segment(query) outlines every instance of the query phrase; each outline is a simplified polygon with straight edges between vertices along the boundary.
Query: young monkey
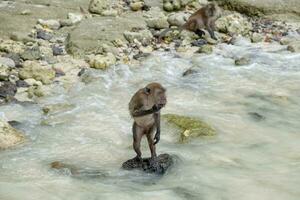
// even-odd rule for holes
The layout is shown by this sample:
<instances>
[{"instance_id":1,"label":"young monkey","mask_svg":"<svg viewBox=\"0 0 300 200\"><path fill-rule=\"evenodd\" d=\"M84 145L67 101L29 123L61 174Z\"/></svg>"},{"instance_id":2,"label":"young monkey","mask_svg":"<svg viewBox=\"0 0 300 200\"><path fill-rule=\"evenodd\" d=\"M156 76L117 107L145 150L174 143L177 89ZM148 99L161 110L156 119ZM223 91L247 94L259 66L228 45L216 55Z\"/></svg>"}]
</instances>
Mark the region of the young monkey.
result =
<instances>
[{"instance_id":1,"label":"young monkey","mask_svg":"<svg viewBox=\"0 0 300 200\"><path fill-rule=\"evenodd\" d=\"M133 117L134 121L132 129L133 133L133 147L137 155L136 158L138 161L142 161L142 156L140 148L140 143L143 136L146 135L151 153L151 159L152 163L149 164L154 164L156 160L156 152L155 145L159 142L160 138L160 109L165 106L167 102L166 95L166 90L161 84L153 82L149 84L145 87L139 90L134 94L129 103L129 111L131 116ZM155 137L153 134L156 130Z\"/></svg>"},{"instance_id":2,"label":"young monkey","mask_svg":"<svg viewBox=\"0 0 300 200\"><path fill-rule=\"evenodd\" d=\"M201 38L201 36L206 33L200 29L205 28L213 39L217 40L214 33L215 29L215 21L221 16L221 12L219 6L215 3L209 3L194 13L188 18L187 22L180 27L176 28L168 28L163 31L160 35L159 37L159 41L163 40L162 39L166 34L168 32L172 30L177 30L177 28L180 32L183 30L188 30L194 32L200 36Z\"/></svg>"}]
</instances>

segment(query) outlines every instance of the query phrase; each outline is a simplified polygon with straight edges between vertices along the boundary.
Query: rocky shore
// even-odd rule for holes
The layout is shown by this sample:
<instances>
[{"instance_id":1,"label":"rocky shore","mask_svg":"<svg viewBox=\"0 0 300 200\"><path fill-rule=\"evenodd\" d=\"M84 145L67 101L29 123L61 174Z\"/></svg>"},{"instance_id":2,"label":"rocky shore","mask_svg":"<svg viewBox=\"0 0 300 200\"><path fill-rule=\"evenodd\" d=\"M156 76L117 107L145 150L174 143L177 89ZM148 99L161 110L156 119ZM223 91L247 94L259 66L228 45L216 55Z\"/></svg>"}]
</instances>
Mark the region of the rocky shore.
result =
<instances>
[{"instance_id":1,"label":"rocky shore","mask_svg":"<svg viewBox=\"0 0 300 200\"><path fill-rule=\"evenodd\" d=\"M204 0L199 1L189 0L157 0L153 1L133 0L91 0L88 5L82 0L75 3L61 1L45 3L45 1L37 0L35 1L4 1L0 3L0 31L1 35L0 42L0 104L27 102L39 103L39 99L52 93L52 85L61 84L66 90L79 81L89 68L99 69L104 71L111 66L121 64L138 65L142 59L148 56L154 51L172 51L180 56L191 57L196 54L209 54L213 52L216 45L223 43L234 44L237 37L244 37L253 42L272 43L279 43L292 52L300 52L300 36L299 21L289 21L300 16L299 11L294 8L293 0L283 9L278 7L266 9L264 4L260 4L246 7L250 1L217 1L225 9L216 24L218 41L211 39L207 33L203 38L191 32L184 31L180 34L176 31L169 32L162 43L158 42L158 36L165 28L179 26L183 24L191 14L208 2ZM281 16L291 14L295 17L287 21L274 17L274 13ZM237 58L236 65L243 65L249 62L249 58ZM9 146L1 141L0 148ZM188 71L183 75L187 75L193 71ZM23 139L16 139L16 144ZM273 17L264 16L269 14ZM10 126L3 122L5 126Z\"/></svg>"}]
</instances>

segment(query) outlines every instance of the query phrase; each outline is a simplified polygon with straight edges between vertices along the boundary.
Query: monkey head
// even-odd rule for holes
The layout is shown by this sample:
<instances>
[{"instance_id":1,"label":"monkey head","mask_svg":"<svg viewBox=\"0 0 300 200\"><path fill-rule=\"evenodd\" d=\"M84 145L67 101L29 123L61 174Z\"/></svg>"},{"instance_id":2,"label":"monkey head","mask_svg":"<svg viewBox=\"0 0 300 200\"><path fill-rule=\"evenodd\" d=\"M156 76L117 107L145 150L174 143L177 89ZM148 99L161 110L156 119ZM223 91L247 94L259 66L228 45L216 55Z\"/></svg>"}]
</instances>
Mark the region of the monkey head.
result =
<instances>
[{"instance_id":1,"label":"monkey head","mask_svg":"<svg viewBox=\"0 0 300 200\"><path fill-rule=\"evenodd\" d=\"M148 101L152 102L154 106L155 105L160 107L164 107L166 105L167 101L166 94L166 90L161 84L157 83L154 82L147 85L144 89L144 93L147 95Z\"/></svg>"},{"instance_id":2,"label":"monkey head","mask_svg":"<svg viewBox=\"0 0 300 200\"><path fill-rule=\"evenodd\" d=\"M213 2L206 5L206 7L205 12L206 10L206 16L210 17L214 17L217 18L221 17L221 13L222 13L221 9L216 2Z\"/></svg>"}]
</instances>

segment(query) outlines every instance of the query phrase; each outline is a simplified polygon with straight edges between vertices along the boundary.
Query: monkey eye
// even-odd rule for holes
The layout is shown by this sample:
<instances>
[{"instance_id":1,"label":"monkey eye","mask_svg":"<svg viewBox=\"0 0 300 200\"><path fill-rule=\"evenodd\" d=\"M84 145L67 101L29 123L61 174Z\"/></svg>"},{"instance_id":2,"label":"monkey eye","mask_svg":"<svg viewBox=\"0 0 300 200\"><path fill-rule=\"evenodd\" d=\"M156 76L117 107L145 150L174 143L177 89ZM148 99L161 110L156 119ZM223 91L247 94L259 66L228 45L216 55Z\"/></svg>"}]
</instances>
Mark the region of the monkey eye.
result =
<instances>
[{"instance_id":1,"label":"monkey eye","mask_svg":"<svg viewBox=\"0 0 300 200\"><path fill-rule=\"evenodd\" d=\"M145 86L144 91L146 94L150 94L151 90L150 88L146 87Z\"/></svg>"}]
</instances>

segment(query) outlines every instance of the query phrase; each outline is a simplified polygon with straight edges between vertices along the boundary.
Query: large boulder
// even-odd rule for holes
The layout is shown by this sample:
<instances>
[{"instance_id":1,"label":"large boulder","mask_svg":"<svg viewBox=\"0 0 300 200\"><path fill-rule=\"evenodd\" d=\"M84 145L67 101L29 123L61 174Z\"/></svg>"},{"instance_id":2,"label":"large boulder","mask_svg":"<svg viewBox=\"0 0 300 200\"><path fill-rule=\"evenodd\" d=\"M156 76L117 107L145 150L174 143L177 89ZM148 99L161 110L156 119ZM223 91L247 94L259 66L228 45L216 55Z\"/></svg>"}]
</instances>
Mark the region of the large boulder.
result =
<instances>
[{"instance_id":1,"label":"large boulder","mask_svg":"<svg viewBox=\"0 0 300 200\"><path fill-rule=\"evenodd\" d=\"M124 31L130 31L134 28L139 29L146 29L146 24L141 13L137 12L132 13L126 13L119 17L96 17L82 21L74 30L70 32L67 42L67 52L73 55L82 57L87 54L100 54L106 52L110 52L114 53L114 41L119 40L126 42L126 40L124 37Z\"/></svg>"},{"instance_id":2,"label":"large boulder","mask_svg":"<svg viewBox=\"0 0 300 200\"><path fill-rule=\"evenodd\" d=\"M279 0L215 0L219 3L218 4L222 6L226 9L238 11L238 12L246 14L250 16L255 16L268 15L273 17L274 18L281 18L284 16L290 16L286 18L289 19L296 17L294 18L299 20L300 16L300 5L299 0L283 0L285 1Z\"/></svg>"},{"instance_id":3,"label":"large boulder","mask_svg":"<svg viewBox=\"0 0 300 200\"><path fill-rule=\"evenodd\" d=\"M55 72L52 68L47 66L43 66L37 62L35 61L26 61L25 63L24 61L23 68L19 71L19 75L21 79L25 79L32 78L36 80L40 81L45 84L50 84L55 77Z\"/></svg>"},{"instance_id":4,"label":"large boulder","mask_svg":"<svg viewBox=\"0 0 300 200\"><path fill-rule=\"evenodd\" d=\"M172 125L174 125L179 128L181 132L179 142L185 142L192 138L203 136L212 136L216 135L216 130L208 124L200 119L184 116L173 114L166 114L162 116L163 120L165 120Z\"/></svg>"},{"instance_id":5,"label":"large boulder","mask_svg":"<svg viewBox=\"0 0 300 200\"><path fill-rule=\"evenodd\" d=\"M217 30L223 33L232 34L230 35L237 34L245 35L249 34L252 29L252 25L249 20L245 17L238 13L233 13L220 17L216 22L216 26Z\"/></svg>"},{"instance_id":6,"label":"large boulder","mask_svg":"<svg viewBox=\"0 0 300 200\"><path fill-rule=\"evenodd\" d=\"M19 131L11 126L5 121L1 119L0 120L0 150L6 149L13 146L21 143L24 142L25 138L23 134Z\"/></svg>"}]
</instances>

